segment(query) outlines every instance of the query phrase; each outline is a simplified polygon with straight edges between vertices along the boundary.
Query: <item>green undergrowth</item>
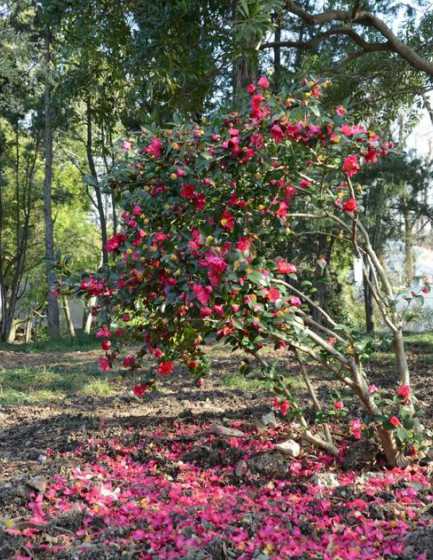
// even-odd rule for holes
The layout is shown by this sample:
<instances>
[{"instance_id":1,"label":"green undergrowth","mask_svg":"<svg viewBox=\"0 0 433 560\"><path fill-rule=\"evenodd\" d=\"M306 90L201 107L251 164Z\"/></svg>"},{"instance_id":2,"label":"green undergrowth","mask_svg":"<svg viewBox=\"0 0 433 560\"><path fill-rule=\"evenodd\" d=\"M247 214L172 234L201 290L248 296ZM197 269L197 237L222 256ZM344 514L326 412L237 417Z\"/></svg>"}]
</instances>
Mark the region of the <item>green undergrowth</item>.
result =
<instances>
[{"instance_id":1,"label":"green undergrowth","mask_svg":"<svg viewBox=\"0 0 433 560\"><path fill-rule=\"evenodd\" d=\"M97 366L95 354L86 353L98 347L98 342L92 337L80 337L74 340L68 339L53 341L43 341L29 345L1 345L0 349L9 352L7 369L3 369L0 354L0 405L33 404L55 402L60 402L65 399L84 397L111 397L128 390L131 380L128 375L123 378L114 372L110 375L100 373ZM240 367L245 357L241 352L230 352L223 344L217 343L210 348L212 378L227 388L253 392L272 389L271 381L259 378L259 372L253 371L247 375L240 373ZM410 334L406 336L406 343L409 353L416 357L419 364L433 364L433 332ZM373 354L372 360L380 366L385 367L393 362L394 358L391 349ZM10 356L10 352L16 352L17 362L21 353L29 354L21 364L14 367ZM297 375L292 377L292 383L296 386L303 385L301 380ZM279 366L282 372L290 365L281 358ZM53 352L51 361L37 354ZM65 357L64 352L76 352L72 357L70 353Z\"/></svg>"},{"instance_id":2,"label":"green undergrowth","mask_svg":"<svg viewBox=\"0 0 433 560\"><path fill-rule=\"evenodd\" d=\"M76 365L76 367L46 366L39 367L35 366L13 369L0 370L0 405L33 404L54 401L60 401L66 398L83 396L104 397L112 396L115 392L115 388L108 377L102 377L94 365L85 367Z\"/></svg>"}]
</instances>

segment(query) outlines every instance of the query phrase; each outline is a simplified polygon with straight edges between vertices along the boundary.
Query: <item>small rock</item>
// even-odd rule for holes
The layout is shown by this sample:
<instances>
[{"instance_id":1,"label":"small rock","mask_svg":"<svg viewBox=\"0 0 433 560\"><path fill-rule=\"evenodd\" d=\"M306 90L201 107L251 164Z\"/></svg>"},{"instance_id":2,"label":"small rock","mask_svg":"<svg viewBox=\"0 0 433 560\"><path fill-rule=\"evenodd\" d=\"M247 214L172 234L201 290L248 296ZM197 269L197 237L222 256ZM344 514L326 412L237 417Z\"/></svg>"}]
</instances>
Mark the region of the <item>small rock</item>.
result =
<instances>
[{"instance_id":1,"label":"small rock","mask_svg":"<svg viewBox=\"0 0 433 560\"><path fill-rule=\"evenodd\" d=\"M293 458L298 457L301 451L301 447L300 446L296 441L290 439L283 442L276 444L275 447L277 450Z\"/></svg>"},{"instance_id":2,"label":"small rock","mask_svg":"<svg viewBox=\"0 0 433 560\"><path fill-rule=\"evenodd\" d=\"M253 456L247 462L249 470L254 474L258 474L267 478L283 479L287 477L290 464L286 456L280 452L275 450L275 451L264 453L260 453Z\"/></svg>"},{"instance_id":3,"label":"small rock","mask_svg":"<svg viewBox=\"0 0 433 560\"><path fill-rule=\"evenodd\" d=\"M33 489L37 490L39 493L43 494L47 488L48 482L45 478L38 476L26 481L26 485Z\"/></svg>"},{"instance_id":4,"label":"small rock","mask_svg":"<svg viewBox=\"0 0 433 560\"><path fill-rule=\"evenodd\" d=\"M426 560L433 560L433 527L427 527L416 530L409 535L406 541L406 547L403 558L406 560L412 560L417 557L417 555L425 554Z\"/></svg>"},{"instance_id":5,"label":"small rock","mask_svg":"<svg viewBox=\"0 0 433 560\"><path fill-rule=\"evenodd\" d=\"M235 473L238 478L243 478L248 471L248 465L246 461L242 460L238 462L235 469Z\"/></svg>"},{"instance_id":6,"label":"small rock","mask_svg":"<svg viewBox=\"0 0 433 560\"><path fill-rule=\"evenodd\" d=\"M242 431L236 429L227 427L220 424L212 424L210 430L213 433L220 436L229 437L246 437L246 433L245 435Z\"/></svg>"},{"instance_id":7,"label":"small rock","mask_svg":"<svg viewBox=\"0 0 433 560\"><path fill-rule=\"evenodd\" d=\"M330 473L324 472L326 473L318 473L314 474L311 480L315 484L322 487L331 488L337 488L340 484L337 477L334 473Z\"/></svg>"},{"instance_id":8,"label":"small rock","mask_svg":"<svg viewBox=\"0 0 433 560\"><path fill-rule=\"evenodd\" d=\"M277 420L273 411L270 411L262 416L261 419L262 423L266 426L268 426L277 427L279 424Z\"/></svg>"}]
</instances>

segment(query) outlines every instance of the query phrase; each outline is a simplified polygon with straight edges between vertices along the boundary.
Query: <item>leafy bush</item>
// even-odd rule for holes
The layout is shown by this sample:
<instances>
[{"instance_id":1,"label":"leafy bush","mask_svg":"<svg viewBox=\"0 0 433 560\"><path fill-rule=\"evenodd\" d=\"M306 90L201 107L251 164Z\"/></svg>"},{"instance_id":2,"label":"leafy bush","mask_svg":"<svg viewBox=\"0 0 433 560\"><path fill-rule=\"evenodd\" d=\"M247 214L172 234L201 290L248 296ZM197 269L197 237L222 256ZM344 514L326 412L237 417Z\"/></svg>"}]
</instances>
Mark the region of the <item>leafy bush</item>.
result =
<instances>
[{"instance_id":1,"label":"leafy bush","mask_svg":"<svg viewBox=\"0 0 433 560\"><path fill-rule=\"evenodd\" d=\"M365 410L365 419L352 419L352 432L356 438L367 425L379 436L389 463L395 464L403 449L410 450L414 439L413 402L402 336L402 322L390 282L373 250L360 218L363 187L354 181L362 166L373 164L393 147L363 125L351 123L342 105L332 114L323 113L320 102L322 84L306 81L300 91L278 98L269 92L267 78L261 78L257 85L249 85L250 107L242 114L233 113L203 124L178 124L167 130L146 130L122 143L125 156L106 182L122 203L122 229L108 241L107 249L113 254L113 265L97 273L83 276L79 287L83 295L99 297L96 310L102 325L97 334L107 354L99 360L102 371L110 370L115 362L137 371L145 354L155 357L156 367L143 373L142 381L134 390L140 396L161 376L170 376L176 362L183 362L199 381L208 369L204 343L214 337L253 356L268 374L280 396L275 405L304 426L306 439L337 454L329 425L324 425L324 438L311 430L301 405L285 379L259 352L265 346L292 353L302 366L301 370L319 416L329 421L332 404L322 409L303 363L305 359L321 364L358 397ZM306 246L313 235L322 235L353 255L364 255L365 264L372 269L372 287L382 315L394 338L397 360L396 387L406 395L396 398L402 409L395 409L395 398L371 389L362 365L369 349L348 325L335 321L315 299L316 287L310 273L312 266L329 267L326 257L312 263ZM140 350L133 354L122 351L123 344L140 343ZM250 366L245 362L242 370L245 374Z\"/></svg>"}]
</instances>

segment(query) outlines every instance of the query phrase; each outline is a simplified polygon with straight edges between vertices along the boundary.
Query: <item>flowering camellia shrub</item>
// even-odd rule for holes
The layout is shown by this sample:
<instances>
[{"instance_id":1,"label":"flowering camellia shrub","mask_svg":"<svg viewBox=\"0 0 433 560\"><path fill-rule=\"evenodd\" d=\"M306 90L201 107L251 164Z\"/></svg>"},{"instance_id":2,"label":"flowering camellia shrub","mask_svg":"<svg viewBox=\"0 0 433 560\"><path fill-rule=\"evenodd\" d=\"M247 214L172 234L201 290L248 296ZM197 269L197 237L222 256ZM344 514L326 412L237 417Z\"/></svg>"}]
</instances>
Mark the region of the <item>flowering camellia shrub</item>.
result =
<instances>
[{"instance_id":1,"label":"flowering camellia shrub","mask_svg":"<svg viewBox=\"0 0 433 560\"><path fill-rule=\"evenodd\" d=\"M79 290L89 298L96 296L101 325L97 333L106 356L100 358L100 370L107 371L119 364L142 375L133 392L141 397L158 378L171 375L176 364L183 364L200 380L208 369L204 344L218 339L251 355L273 380L277 396L274 407L300 424L307 440L337 455L329 421L335 416L346 417L348 428L356 439L371 433L380 441L389 465L396 465L413 447L418 432L402 335L403 321L396 307L397 297L361 223L363 186L356 184L356 176L363 166L370 165L386 155L392 146L361 124L352 124L342 105L329 115L320 108L321 83L305 83L302 89L289 97L277 97L270 93L268 80L263 78L247 87L251 102L244 114L233 113L200 126L194 124L153 131L146 130L123 143L124 159L107 183L120 199L123 210L121 230L107 242L113 258L109 269L83 276ZM393 395L370 384L363 368L364 348L348 327L337 322L314 299L314 287L304 279L302 267L288 260L289 249L311 224L317 224L317 231L329 233L363 260L374 297L394 340L396 363ZM319 401L304 361L321 364L340 384L357 396L365 412L362 418L349 418L342 399L324 405ZM316 410L317 425L311 427L285 375L259 352L266 346L294 355ZM155 358L155 366L149 371L141 366L145 355ZM125 345L141 345L138 353L124 353ZM250 365L246 361L241 366L246 373Z\"/></svg>"}]
</instances>

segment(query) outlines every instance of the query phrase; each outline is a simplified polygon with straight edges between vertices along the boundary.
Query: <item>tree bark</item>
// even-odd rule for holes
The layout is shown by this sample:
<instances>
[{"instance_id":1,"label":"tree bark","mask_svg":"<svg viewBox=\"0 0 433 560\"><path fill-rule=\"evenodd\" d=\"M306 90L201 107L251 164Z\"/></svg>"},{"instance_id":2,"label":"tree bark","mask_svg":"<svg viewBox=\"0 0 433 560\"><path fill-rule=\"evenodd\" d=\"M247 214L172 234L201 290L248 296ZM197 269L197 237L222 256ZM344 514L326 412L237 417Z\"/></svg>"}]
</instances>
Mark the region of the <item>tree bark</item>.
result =
<instances>
[{"instance_id":1,"label":"tree bark","mask_svg":"<svg viewBox=\"0 0 433 560\"><path fill-rule=\"evenodd\" d=\"M98 176L93 153L93 143L92 108L90 99L87 99L86 104L86 121L87 133L86 150L89 169L94 182L94 187L95 191L97 208L100 225L101 235L103 265L108 265L108 252L106 246L108 237L107 232L107 224L105 208Z\"/></svg>"},{"instance_id":2,"label":"tree bark","mask_svg":"<svg viewBox=\"0 0 433 560\"><path fill-rule=\"evenodd\" d=\"M410 212L408 208L405 208L403 212L404 226L404 273L406 285L410 287L413 281L414 277L415 267L413 249L414 245L413 224L410 216Z\"/></svg>"},{"instance_id":3,"label":"tree bark","mask_svg":"<svg viewBox=\"0 0 433 560\"><path fill-rule=\"evenodd\" d=\"M307 25L313 27L321 27L335 24L324 32L318 33L310 41L304 42L289 40L280 42L281 47L293 47L299 49L315 50L321 42L335 35L347 35L360 49L354 54L359 57L366 53L384 51L395 53L415 69L423 72L433 77L433 62L421 56L409 45L401 41L387 24L371 12L356 8L349 10L331 10L316 14L311 13L302 7L299 3L292 0L286 0L286 11L297 16ZM354 30L353 24L360 26L367 31L375 31L381 34L384 40L378 42L370 43ZM268 48L275 47L274 43L265 43L261 48Z\"/></svg>"},{"instance_id":4,"label":"tree bark","mask_svg":"<svg viewBox=\"0 0 433 560\"><path fill-rule=\"evenodd\" d=\"M368 267L365 262L363 269L363 288L364 302L365 316L366 332L370 334L374 333L375 328L374 321L374 316L373 295L369 283L372 284L373 282L373 275L371 270L369 266ZM367 279L370 281L368 283Z\"/></svg>"},{"instance_id":5,"label":"tree bark","mask_svg":"<svg viewBox=\"0 0 433 560\"><path fill-rule=\"evenodd\" d=\"M65 318L66 323L69 335L73 338L77 335L76 334L74 324L72 319L70 310L69 303L67 296L63 296L63 307Z\"/></svg>"},{"instance_id":6,"label":"tree bark","mask_svg":"<svg viewBox=\"0 0 433 560\"><path fill-rule=\"evenodd\" d=\"M54 232L52 214L52 188L53 166L53 132L52 111L51 88L50 82L51 78L50 72L52 63L51 48L51 41L50 32L47 31L45 43L46 79L44 101L45 123L44 145L45 151L45 170L43 195L44 203L45 245L46 274L48 293L47 324L49 337L54 338L59 337L60 333L59 308L57 298L55 291L57 287L55 268L54 237Z\"/></svg>"},{"instance_id":7,"label":"tree bark","mask_svg":"<svg viewBox=\"0 0 433 560\"><path fill-rule=\"evenodd\" d=\"M247 41L243 44L239 44L236 35L236 30L238 22L238 0L233 0L232 7L233 33L233 41L235 53L235 57L233 63L233 74L232 78L233 90L233 104L235 109L239 109L241 105L245 88L250 83L256 81L258 69L258 56L256 48L257 46L253 40Z\"/></svg>"}]
</instances>

